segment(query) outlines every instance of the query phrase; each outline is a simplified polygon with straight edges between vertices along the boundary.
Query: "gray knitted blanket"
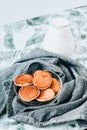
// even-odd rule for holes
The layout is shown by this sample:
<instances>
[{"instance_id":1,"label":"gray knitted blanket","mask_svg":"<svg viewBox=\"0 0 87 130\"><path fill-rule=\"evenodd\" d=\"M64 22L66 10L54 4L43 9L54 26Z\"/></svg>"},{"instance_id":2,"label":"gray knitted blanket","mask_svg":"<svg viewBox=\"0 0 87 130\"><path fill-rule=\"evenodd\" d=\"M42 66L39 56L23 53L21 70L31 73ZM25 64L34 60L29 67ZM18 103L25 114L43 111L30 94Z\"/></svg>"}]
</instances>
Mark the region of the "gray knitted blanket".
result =
<instances>
[{"instance_id":1,"label":"gray knitted blanket","mask_svg":"<svg viewBox=\"0 0 87 130\"><path fill-rule=\"evenodd\" d=\"M41 126L45 126L75 120L82 120L87 121L87 70L80 64L75 61L59 55L51 53L41 49L35 49L30 53L16 62L6 70L4 72L0 73L0 115L4 114L5 113L9 116L7 117L14 119L19 122L22 122L34 125L39 127ZM14 92L13 85L13 81L15 77L19 74L24 73L32 73L37 69L46 69L51 70L55 72L61 77L63 84L61 92L56 100L53 101L46 104L43 103L41 104L35 101L31 101L31 102L26 104L20 101L17 97Z\"/></svg>"}]
</instances>

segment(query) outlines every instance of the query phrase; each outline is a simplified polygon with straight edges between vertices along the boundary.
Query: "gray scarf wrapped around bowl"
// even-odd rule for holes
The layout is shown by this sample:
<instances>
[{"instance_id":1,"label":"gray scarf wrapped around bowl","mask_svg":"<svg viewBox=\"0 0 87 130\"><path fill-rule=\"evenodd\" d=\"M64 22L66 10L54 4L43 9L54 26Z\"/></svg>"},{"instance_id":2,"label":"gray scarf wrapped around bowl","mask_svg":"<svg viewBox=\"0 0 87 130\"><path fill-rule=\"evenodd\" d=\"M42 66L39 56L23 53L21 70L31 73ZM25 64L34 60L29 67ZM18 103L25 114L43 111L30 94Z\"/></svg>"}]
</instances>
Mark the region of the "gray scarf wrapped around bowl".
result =
<instances>
[{"instance_id":1,"label":"gray scarf wrapped around bowl","mask_svg":"<svg viewBox=\"0 0 87 130\"><path fill-rule=\"evenodd\" d=\"M9 117L19 122L22 122L34 125L39 127L41 126L45 126L75 120L82 120L87 121L87 71L83 66L76 62L72 60L62 56L40 49L35 49L30 53L16 62L10 67L2 73L0 73L0 115L1 115L6 112ZM51 70L55 72L61 77L63 85L62 88L61 92L56 100L51 102L47 104L39 104L35 103L25 104L21 103L15 94L13 88L13 81L15 77L19 74L27 72L31 73L35 71L37 69L46 69Z\"/></svg>"}]
</instances>

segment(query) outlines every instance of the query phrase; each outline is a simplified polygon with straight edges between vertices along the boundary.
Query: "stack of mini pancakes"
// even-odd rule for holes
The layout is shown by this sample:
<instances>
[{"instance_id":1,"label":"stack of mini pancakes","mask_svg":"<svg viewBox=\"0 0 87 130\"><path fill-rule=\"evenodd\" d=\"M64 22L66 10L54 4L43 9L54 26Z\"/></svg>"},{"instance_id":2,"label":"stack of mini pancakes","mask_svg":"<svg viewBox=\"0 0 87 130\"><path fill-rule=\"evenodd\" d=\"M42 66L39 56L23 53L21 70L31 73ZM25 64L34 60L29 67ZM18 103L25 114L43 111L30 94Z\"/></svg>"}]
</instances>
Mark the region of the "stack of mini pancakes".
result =
<instances>
[{"instance_id":1,"label":"stack of mini pancakes","mask_svg":"<svg viewBox=\"0 0 87 130\"><path fill-rule=\"evenodd\" d=\"M55 78L53 76L51 72L52 71L41 70L37 70L32 74L21 74L19 75L15 78L14 83L16 87L20 87L19 92L18 90L18 94L21 100L24 101L29 102L36 99L37 101L42 102L49 101L53 99L59 92L61 88L61 83L58 77L58 80Z\"/></svg>"}]
</instances>

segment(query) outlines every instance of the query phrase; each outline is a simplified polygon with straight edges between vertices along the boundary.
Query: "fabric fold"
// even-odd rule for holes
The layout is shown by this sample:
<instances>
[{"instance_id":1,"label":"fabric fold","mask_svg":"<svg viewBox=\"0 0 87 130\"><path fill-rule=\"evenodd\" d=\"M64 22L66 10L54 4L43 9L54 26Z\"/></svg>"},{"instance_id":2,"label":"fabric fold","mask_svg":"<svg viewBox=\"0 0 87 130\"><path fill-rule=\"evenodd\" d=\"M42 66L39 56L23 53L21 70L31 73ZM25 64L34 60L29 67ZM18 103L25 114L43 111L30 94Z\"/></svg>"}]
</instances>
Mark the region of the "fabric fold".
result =
<instances>
[{"instance_id":1,"label":"fabric fold","mask_svg":"<svg viewBox=\"0 0 87 130\"><path fill-rule=\"evenodd\" d=\"M87 69L83 66L77 62L65 57L37 48L38 49L33 50L27 55L23 57L17 61L11 66L6 70L0 74L0 84L1 82L0 89L0 115L6 112L8 116L9 117L16 120L17 121L26 123L34 125L39 127L41 126L45 126L75 120L82 120L87 121ZM16 76L22 73L33 73L33 72L38 69L49 70L53 71L60 76L61 79L63 84L62 87L61 91L54 101L53 100L47 103L40 103L37 101L32 101L29 103L24 103L18 99L17 95L15 93L13 88L14 84L14 80Z\"/></svg>"}]
</instances>

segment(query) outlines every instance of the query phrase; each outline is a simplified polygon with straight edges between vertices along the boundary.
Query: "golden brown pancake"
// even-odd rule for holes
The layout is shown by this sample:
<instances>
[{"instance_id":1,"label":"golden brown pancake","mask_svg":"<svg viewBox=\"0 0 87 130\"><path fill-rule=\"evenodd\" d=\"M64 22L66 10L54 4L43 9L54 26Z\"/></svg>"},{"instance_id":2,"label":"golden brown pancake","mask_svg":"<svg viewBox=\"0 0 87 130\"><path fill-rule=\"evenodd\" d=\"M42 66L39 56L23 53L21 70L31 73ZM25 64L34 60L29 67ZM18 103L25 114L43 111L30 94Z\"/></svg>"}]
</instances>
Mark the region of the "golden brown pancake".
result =
<instances>
[{"instance_id":1,"label":"golden brown pancake","mask_svg":"<svg viewBox=\"0 0 87 130\"><path fill-rule=\"evenodd\" d=\"M33 82L36 87L37 85L37 88L42 90L47 88L50 87L50 86L52 82L52 77L51 73L43 70L36 70L34 73L34 75Z\"/></svg>"},{"instance_id":2,"label":"golden brown pancake","mask_svg":"<svg viewBox=\"0 0 87 130\"><path fill-rule=\"evenodd\" d=\"M39 97L40 92L41 91L37 89L39 88L37 88L33 85L26 85L28 86L24 86L20 88L19 93L20 98L25 101L29 101L34 100L38 95Z\"/></svg>"},{"instance_id":3,"label":"golden brown pancake","mask_svg":"<svg viewBox=\"0 0 87 130\"><path fill-rule=\"evenodd\" d=\"M39 75L48 76L52 77L52 74L50 72L42 70L37 70L34 72L34 76Z\"/></svg>"},{"instance_id":4,"label":"golden brown pancake","mask_svg":"<svg viewBox=\"0 0 87 130\"><path fill-rule=\"evenodd\" d=\"M50 88L50 86L52 82L52 78L48 76L39 75L35 75L37 76L34 76L33 81L34 85L39 89L44 90L42 89L47 89L49 86Z\"/></svg>"},{"instance_id":5,"label":"golden brown pancake","mask_svg":"<svg viewBox=\"0 0 87 130\"><path fill-rule=\"evenodd\" d=\"M37 98L38 101L42 101L43 102L48 101L54 98L55 94L55 93L52 89L48 88L49 89L42 90L41 89L40 94Z\"/></svg>"},{"instance_id":6,"label":"golden brown pancake","mask_svg":"<svg viewBox=\"0 0 87 130\"><path fill-rule=\"evenodd\" d=\"M33 76L30 74L21 74L17 76L14 82L15 82L16 85L21 86L27 85L31 83L32 83L33 79Z\"/></svg>"},{"instance_id":7,"label":"golden brown pancake","mask_svg":"<svg viewBox=\"0 0 87 130\"><path fill-rule=\"evenodd\" d=\"M58 81L54 78L52 78L52 83L50 87L52 89L53 89L56 94L57 94L61 87L60 81Z\"/></svg>"}]
</instances>

